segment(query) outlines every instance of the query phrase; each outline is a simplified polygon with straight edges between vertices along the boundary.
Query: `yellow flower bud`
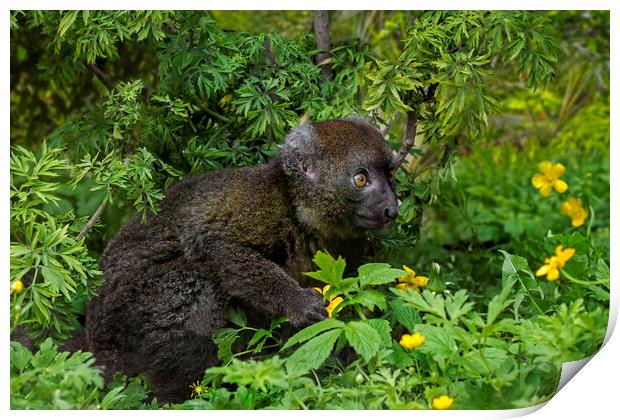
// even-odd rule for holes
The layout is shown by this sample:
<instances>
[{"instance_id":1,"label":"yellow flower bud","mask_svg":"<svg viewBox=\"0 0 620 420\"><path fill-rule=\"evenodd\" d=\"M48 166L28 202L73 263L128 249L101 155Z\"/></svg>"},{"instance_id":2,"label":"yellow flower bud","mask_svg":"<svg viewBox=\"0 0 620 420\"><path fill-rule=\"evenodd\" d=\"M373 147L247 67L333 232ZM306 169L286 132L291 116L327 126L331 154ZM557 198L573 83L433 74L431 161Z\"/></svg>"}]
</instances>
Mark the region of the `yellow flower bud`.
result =
<instances>
[{"instance_id":1,"label":"yellow flower bud","mask_svg":"<svg viewBox=\"0 0 620 420\"><path fill-rule=\"evenodd\" d=\"M23 288L24 286L22 281L20 280L22 279L18 279L12 283L10 289L12 293L16 293L20 292Z\"/></svg>"},{"instance_id":2,"label":"yellow flower bud","mask_svg":"<svg viewBox=\"0 0 620 420\"><path fill-rule=\"evenodd\" d=\"M432 404L433 408L440 410L444 410L449 408L453 405L454 401L454 399L446 395L442 395L432 400Z\"/></svg>"},{"instance_id":3,"label":"yellow flower bud","mask_svg":"<svg viewBox=\"0 0 620 420\"><path fill-rule=\"evenodd\" d=\"M420 347L424 343L425 337L419 333L412 334L403 334L399 343L402 346L407 349L411 349Z\"/></svg>"}]
</instances>

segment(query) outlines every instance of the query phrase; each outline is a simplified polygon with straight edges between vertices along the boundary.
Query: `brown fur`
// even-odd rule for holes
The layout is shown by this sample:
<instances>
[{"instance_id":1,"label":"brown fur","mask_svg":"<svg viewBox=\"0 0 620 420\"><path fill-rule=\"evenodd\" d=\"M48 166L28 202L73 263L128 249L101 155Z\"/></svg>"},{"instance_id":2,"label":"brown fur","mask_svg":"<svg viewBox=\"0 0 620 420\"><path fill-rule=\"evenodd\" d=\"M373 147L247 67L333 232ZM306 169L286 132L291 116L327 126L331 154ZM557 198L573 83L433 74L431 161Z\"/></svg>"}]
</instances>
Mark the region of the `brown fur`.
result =
<instances>
[{"instance_id":1,"label":"brown fur","mask_svg":"<svg viewBox=\"0 0 620 420\"><path fill-rule=\"evenodd\" d=\"M107 247L99 261L105 281L87 310L86 342L109 378L116 370L131 375L145 372L159 401L179 401L189 397L191 381L200 380L206 368L218 363L212 332L226 324L225 314L227 305L240 305L255 317L265 320L286 314L295 329L323 319L326 314L321 296L308 287L311 283L300 273L314 269L311 260L317 250L326 248L333 256L343 255L350 266L355 266L368 245L367 230L359 225L359 214L371 213L385 223L384 213L394 217L395 197L393 187L385 183L385 173L393 163L393 157L378 131L363 120L335 120L302 127L290 133L278 154L269 164L246 168L223 169L183 180L167 191L158 214L149 216L147 224L141 224L138 215L131 218ZM360 166L373 173L373 193L367 193L354 187L350 180Z\"/></svg>"}]
</instances>

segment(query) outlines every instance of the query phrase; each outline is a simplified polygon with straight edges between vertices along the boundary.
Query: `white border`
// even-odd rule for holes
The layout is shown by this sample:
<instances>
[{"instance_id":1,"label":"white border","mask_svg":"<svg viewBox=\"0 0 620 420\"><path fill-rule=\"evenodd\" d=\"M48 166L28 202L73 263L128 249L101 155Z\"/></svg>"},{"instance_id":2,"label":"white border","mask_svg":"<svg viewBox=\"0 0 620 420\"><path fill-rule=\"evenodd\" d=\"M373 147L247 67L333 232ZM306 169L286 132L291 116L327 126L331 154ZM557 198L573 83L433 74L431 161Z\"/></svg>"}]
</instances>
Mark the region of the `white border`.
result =
<instances>
[{"instance_id":1,"label":"white border","mask_svg":"<svg viewBox=\"0 0 620 420\"><path fill-rule=\"evenodd\" d=\"M620 352L620 339L611 335L617 319L618 309L618 282L615 262L619 261L615 225L611 222L611 252L612 294L609 327L605 345L582 370L577 380L570 381L545 405L519 410L489 411L480 410L464 411L383 411L379 412L357 411L288 412L284 411L202 412L136 411L127 412L65 411L11 411L10 415L16 418L61 418L71 417L78 418L103 416L160 417L208 416L212 418L248 417L287 418L291 415L302 418L310 416L349 418L361 416L386 416L410 420L412 416L416 418L473 418L478 419L515 417L532 413L531 418L542 419L593 415L597 418L609 418L609 414L617 411L617 385L620 378L620 363L617 356ZM137 9L168 9L189 10L193 9L248 10L256 9L269 10L312 10L316 9L351 10L446 9L499 9L514 10L525 9L548 10L561 9L565 10L602 9L611 10L612 44L611 74L619 68L613 50L618 41L618 3L594 0L587 2L573 0L555 1L546 0L528 1L470 1L466 2L437 0L430 2L421 2L386 0L380 2L364 0L360 1L319 1L296 3L269 0L259 2L241 1L229 2L141 0L131 2L112 0L105 2L31 0L33 1L3 1L5 14L1 20L0 27L4 36L2 44L5 59L2 63L2 91L6 107L2 107L5 144L1 160L2 204L0 218L2 232L0 247L3 251L0 264L2 277L8 279L9 258L8 253L9 236L8 222L9 218L8 179L10 126L9 107L10 78L9 47L10 37L8 11L12 9L121 9L129 7ZM9 355L7 342L0 346L1 361L0 406L5 410L9 411ZM617 132L617 108L613 101L618 99L617 84L611 82L611 138L615 140ZM616 143L611 141L611 184L617 185L618 150ZM1 293L2 309L0 313L0 325L9 326L8 311L9 293ZM612 190L611 201L611 219L614 220L619 207L618 196ZM574 362L563 368L563 376L576 373L579 362ZM5 334L8 342L8 330Z\"/></svg>"}]
</instances>

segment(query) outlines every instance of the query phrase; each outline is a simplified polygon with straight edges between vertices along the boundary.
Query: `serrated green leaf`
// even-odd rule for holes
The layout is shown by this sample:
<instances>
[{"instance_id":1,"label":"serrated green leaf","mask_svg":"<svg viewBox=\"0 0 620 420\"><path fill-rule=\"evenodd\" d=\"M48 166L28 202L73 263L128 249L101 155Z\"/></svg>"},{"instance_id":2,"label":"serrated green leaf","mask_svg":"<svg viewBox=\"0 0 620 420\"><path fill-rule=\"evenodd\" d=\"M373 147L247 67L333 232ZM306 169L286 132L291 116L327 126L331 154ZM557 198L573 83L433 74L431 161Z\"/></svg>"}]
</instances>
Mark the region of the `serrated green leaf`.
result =
<instances>
[{"instance_id":1,"label":"serrated green leaf","mask_svg":"<svg viewBox=\"0 0 620 420\"><path fill-rule=\"evenodd\" d=\"M33 355L28 349L18 342L10 342L10 359L11 367L15 368L18 371L22 371L29 363Z\"/></svg>"},{"instance_id":2,"label":"serrated green leaf","mask_svg":"<svg viewBox=\"0 0 620 420\"><path fill-rule=\"evenodd\" d=\"M378 332L371 326L365 323L358 321L351 321L344 328L345 336L349 344L353 347L356 352L367 360L368 360L375 355L379 348L379 343L381 342L381 338Z\"/></svg>"},{"instance_id":3,"label":"serrated green leaf","mask_svg":"<svg viewBox=\"0 0 620 420\"><path fill-rule=\"evenodd\" d=\"M422 334L425 338L423 345L416 349L432 356L439 363L442 368L445 366L445 361L458 353L458 348L454 339L450 333L450 329L445 327L439 327L427 324L422 324L416 327L416 332Z\"/></svg>"},{"instance_id":4,"label":"serrated green leaf","mask_svg":"<svg viewBox=\"0 0 620 420\"><path fill-rule=\"evenodd\" d=\"M413 306L418 312L426 312L434 315L444 320L447 320L444 306L445 305L443 296L439 295L427 290L425 290L421 293L409 290L403 290L392 288L392 292L396 294L399 298Z\"/></svg>"},{"instance_id":5,"label":"serrated green leaf","mask_svg":"<svg viewBox=\"0 0 620 420\"><path fill-rule=\"evenodd\" d=\"M414 330L416 325L421 323L422 321L417 311L410 305L403 302L399 300L395 300L391 302L392 311L397 321L407 328L410 332Z\"/></svg>"},{"instance_id":6,"label":"serrated green leaf","mask_svg":"<svg viewBox=\"0 0 620 420\"><path fill-rule=\"evenodd\" d=\"M343 331L339 328L327 331L314 337L299 348L286 360L286 368L289 373L295 373L300 374L319 367L327 358L330 355L335 343Z\"/></svg>"},{"instance_id":7,"label":"serrated green leaf","mask_svg":"<svg viewBox=\"0 0 620 420\"><path fill-rule=\"evenodd\" d=\"M445 308L451 320L457 320L469 312L473 307L473 302L467 302L469 296L465 290L459 290L453 296L445 298Z\"/></svg>"},{"instance_id":8,"label":"serrated green leaf","mask_svg":"<svg viewBox=\"0 0 620 420\"><path fill-rule=\"evenodd\" d=\"M346 305L342 305L343 307L356 303L370 310L374 310L375 306L382 310L385 310L387 306L385 296L384 294L376 290L372 290L364 290L358 293L352 298L351 298L346 301Z\"/></svg>"},{"instance_id":9,"label":"serrated green leaf","mask_svg":"<svg viewBox=\"0 0 620 420\"><path fill-rule=\"evenodd\" d=\"M343 258L339 256L338 259L334 259L328 252L318 251L313 259L313 261L321 270L313 272L306 272L302 274L334 286L339 286L343 275L346 264Z\"/></svg>"},{"instance_id":10,"label":"serrated green leaf","mask_svg":"<svg viewBox=\"0 0 620 420\"><path fill-rule=\"evenodd\" d=\"M294 345L308 340L320 333L329 330L337 328L343 328L345 324L342 322L332 318L327 318L319 322L309 326L300 331L288 340L281 350L284 350Z\"/></svg>"},{"instance_id":11,"label":"serrated green leaf","mask_svg":"<svg viewBox=\"0 0 620 420\"><path fill-rule=\"evenodd\" d=\"M245 315L241 309L237 309L230 307L228 312L229 318L229 319L233 324L238 326L241 327L245 327L247 324L247 320Z\"/></svg>"},{"instance_id":12,"label":"serrated green leaf","mask_svg":"<svg viewBox=\"0 0 620 420\"><path fill-rule=\"evenodd\" d=\"M370 285L378 285L392 283L399 277L407 273L403 270L391 268L389 264L379 263L375 263L371 264L366 264L358 268L360 285L362 287Z\"/></svg>"},{"instance_id":13,"label":"serrated green leaf","mask_svg":"<svg viewBox=\"0 0 620 420\"><path fill-rule=\"evenodd\" d=\"M377 331L381 339L381 344L386 347L389 347L392 341L391 334L392 330L390 324L387 320L383 319L379 319L375 318L376 319L370 319L362 321L368 324Z\"/></svg>"}]
</instances>

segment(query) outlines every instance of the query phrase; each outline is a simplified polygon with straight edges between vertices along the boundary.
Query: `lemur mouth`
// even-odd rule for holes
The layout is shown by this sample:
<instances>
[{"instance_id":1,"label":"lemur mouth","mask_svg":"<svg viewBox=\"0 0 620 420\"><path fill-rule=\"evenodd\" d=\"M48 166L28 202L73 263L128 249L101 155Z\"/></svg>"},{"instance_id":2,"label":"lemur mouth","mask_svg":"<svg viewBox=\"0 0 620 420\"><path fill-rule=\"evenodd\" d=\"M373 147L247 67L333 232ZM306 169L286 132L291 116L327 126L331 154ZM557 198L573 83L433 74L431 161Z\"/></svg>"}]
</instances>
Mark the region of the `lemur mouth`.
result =
<instances>
[{"instance_id":1,"label":"lemur mouth","mask_svg":"<svg viewBox=\"0 0 620 420\"><path fill-rule=\"evenodd\" d=\"M391 223L391 220L386 220L382 217L370 217L362 215L357 215L357 224L358 226L366 229L379 230L385 227Z\"/></svg>"}]
</instances>

